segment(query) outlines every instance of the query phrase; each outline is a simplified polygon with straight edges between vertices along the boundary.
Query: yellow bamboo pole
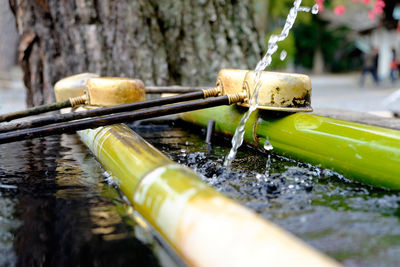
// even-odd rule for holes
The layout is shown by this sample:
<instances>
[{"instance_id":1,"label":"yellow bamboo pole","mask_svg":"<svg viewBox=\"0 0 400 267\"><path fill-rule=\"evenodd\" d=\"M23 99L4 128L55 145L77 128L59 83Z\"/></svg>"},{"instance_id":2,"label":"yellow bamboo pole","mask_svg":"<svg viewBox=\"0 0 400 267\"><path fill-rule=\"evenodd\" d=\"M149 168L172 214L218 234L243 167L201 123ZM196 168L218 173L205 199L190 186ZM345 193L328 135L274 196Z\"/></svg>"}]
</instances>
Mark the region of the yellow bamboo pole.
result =
<instances>
[{"instance_id":1,"label":"yellow bamboo pole","mask_svg":"<svg viewBox=\"0 0 400 267\"><path fill-rule=\"evenodd\" d=\"M263 219L250 210L227 198L202 182L200 178L190 169L173 162L131 130L123 124L103 127L92 130L86 130L78 132L82 140L90 149L107 171L115 180L121 190L136 210L170 243L189 265L195 266L337 266L335 262L311 248L290 234L271 223Z\"/></svg>"}]
</instances>

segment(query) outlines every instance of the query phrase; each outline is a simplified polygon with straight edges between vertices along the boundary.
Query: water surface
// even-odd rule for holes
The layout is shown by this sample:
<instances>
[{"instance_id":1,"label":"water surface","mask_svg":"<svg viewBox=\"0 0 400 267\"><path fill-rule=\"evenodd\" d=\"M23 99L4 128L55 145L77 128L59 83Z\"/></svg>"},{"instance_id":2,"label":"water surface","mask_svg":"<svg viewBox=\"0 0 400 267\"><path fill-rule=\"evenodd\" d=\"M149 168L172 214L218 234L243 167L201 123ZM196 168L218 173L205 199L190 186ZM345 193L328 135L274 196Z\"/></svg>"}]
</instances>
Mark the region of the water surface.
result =
<instances>
[{"instance_id":1,"label":"water surface","mask_svg":"<svg viewBox=\"0 0 400 267\"><path fill-rule=\"evenodd\" d=\"M265 162L268 156L265 152L246 147L240 149L231 168L224 168L223 159L229 149L229 139L221 136L214 139L211 153L205 142L205 129L196 128L189 130L190 125L183 123L173 122L174 128L167 124L143 125L134 129L154 145L169 155L173 160L191 167L202 175L203 180L225 194L254 210L262 216L276 223L319 250L348 266L400 266L400 193L376 189L351 181L333 172L285 158L275 154L271 154L270 176L265 176Z\"/></svg>"},{"instance_id":2,"label":"water surface","mask_svg":"<svg viewBox=\"0 0 400 267\"><path fill-rule=\"evenodd\" d=\"M150 246L146 245L135 237L135 225L124 209L125 204L117 191L106 183L102 168L75 135L64 135L2 145L0 152L0 266L126 266L134 264L138 266L159 266L158 259L154 255Z\"/></svg>"},{"instance_id":3,"label":"water surface","mask_svg":"<svg viewBox=\"0 0 400 267\"><path fill-rule=\"evenodd\" d=\"M190 128L188 124L177 121L159 121L132 127L140 134L174 160L195 169L207 183L299 237L316 248L348 266L400 266L400 193L374 189L351 181L335 173L285 158L271 153L270 176L265 176L265 164L268 154L248 147L241 147L230 169L223 166L223 158L229 150L229 139L220 136L213 139L212 150L204 143L205 131L199 128ZM75 135L64 135L59 137L51 137L2 145L0 153L0 266L160 266L160 258L154 254L154 246L143 243L143 234L127 214L127 207L116 189L108 185L102 168Z\"/></svg>"}]
</instances>

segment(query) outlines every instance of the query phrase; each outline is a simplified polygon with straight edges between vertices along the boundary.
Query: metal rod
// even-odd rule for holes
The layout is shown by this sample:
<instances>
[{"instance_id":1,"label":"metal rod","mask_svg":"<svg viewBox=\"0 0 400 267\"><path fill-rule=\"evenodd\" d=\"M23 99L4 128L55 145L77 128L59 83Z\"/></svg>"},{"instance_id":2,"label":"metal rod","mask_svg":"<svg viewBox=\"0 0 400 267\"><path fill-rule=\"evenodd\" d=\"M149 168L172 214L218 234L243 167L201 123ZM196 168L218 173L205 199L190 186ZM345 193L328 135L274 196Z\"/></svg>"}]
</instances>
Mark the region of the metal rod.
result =
<instances>
[{"instance_id":1,"label":"metal rod","mask_svg":"<svg viewBox=\"0 0 400 267\"><path fill-rule=\"evenodd\" d=\"M91 117L107 115L114 113L118 113L123 112L130 111L157 106L192 100L208 97L213 95L206 94L202 91L198 91L190 93L174 96L151 100L137 102L116 106L89 110L80 112L70 113L40 118L29 121L26 121L14 123L0 124L0 132L7 132L29 128L37 127L51 124L64 122Z\"/></svg>"},{"instance_id":2,"label":"metal rod","mask_svg":"<svg viewBox=\"0 0 400 267\"><path fill-rule=\"evenodd\" d=\"M51 104L42 105L31 108L24 110L10 113L6 114L0 115L0 122L9 121L16 119L48 112L57 110L68 107L71 107L71 103L70 100L65 100L65 101L53 103Z\"/></svg>"},{"instance_id":3,"label":"metal rod","mask_svg":"<svg viewBox=\"0 0 400 267\"><path fill-rule=\"evenodd\" d=\"M236 96L233 98L227 95L207 99L175 104L167 106L149 108L144 110L140 110L135 112L128 112L83 120L73 121L66 123L61 123L35 128L0 134L0 144L18 141L22 140L59 134L68 133L72 133L76 131L90 128L94 128L107 125L144 119L174 114L223 105L228 105L235 102L243 101L243 98Z\"/></svg>"},{"instance_id":4,"label":"metal rod","mask_svg":"<svg viewBox=\"0 0 400 267\"><path fill-rule=\"evenodd\" d=\"M149 94L153 94L172 93L184 93L201 91L203 89L208 89L212 87L207 88L201 87L196 87L176 86L147 86L145 89L146 93Z\"/></svg>"},{"instance_id":5,"label":"metal rod","mask_svg":"<svg viewBox=\"0 0 400 267\"><path fill-rule=\"evenodd\" d=\"M206 139L206 154L207 156L211 154L212 150L212 148L211 141L214 130L215 125L215 121L211 119L208 122L207 128Z\"/></svg>"},{"instance_id":6,"label":"metal rod","mask_svg":"<svg viewBox=\"0 0 400 267\"><path fill-rule=\"evenodd\" d=\"M206 139L206 144L211 145L211 141L214 130L215 125L215 121L211 119L208 122L207 128Z\"/></svg>"}]
</instances>

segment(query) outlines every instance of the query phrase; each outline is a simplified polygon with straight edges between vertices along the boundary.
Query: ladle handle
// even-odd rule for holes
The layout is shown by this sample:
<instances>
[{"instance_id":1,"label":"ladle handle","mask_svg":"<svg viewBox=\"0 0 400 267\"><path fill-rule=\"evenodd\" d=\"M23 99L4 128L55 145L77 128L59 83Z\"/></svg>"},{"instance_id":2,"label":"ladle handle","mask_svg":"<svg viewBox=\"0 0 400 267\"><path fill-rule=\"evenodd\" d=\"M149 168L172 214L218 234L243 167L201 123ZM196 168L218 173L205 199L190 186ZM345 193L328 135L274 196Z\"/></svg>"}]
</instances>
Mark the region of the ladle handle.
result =
<instances>
[{"instance_id":1,"label":"ladle handle","mask_svg":"<svg viewBox=\"0 0 400 267\"><path fill-rule=\"evenodd\" d=\"M201 109L224 105L228 105L237 100L237 98L230 95L226 95L207 99L168 105L169 106L155 107L133 112L128 112L93 118L84 120L80 120L56 124L35 128L0 134L0 144L18 141L28 139L66 133L72 133L76 131L108 125L145 119L168 115Z\"/></svg>"},{"instance_id":2,"label":"ladle handle","mask_svg":"<svg viewBox=\"0 0 400 267\"><path fill-rule=\"evenodd\" d=\"M64 108L71 107L71 103L69 99L64 101L50 104L42 105L31 108L24 110L10 113L6 114L0 115L0 122L5 122L24 117L36 115L47 112L58 110Z\"/></svg>"}]
</instances>

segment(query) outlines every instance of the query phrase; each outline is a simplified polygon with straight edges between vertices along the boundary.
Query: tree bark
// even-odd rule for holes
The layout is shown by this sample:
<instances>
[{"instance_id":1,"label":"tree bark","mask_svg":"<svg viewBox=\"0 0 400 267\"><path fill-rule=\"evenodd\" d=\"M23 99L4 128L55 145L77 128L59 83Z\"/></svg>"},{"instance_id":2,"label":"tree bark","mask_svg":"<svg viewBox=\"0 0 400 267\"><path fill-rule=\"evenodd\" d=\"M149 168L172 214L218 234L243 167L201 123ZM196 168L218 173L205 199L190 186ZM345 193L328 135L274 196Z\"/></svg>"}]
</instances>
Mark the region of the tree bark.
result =
<instances>
[{"instance_id":1,"label":"tree bark","mask_svg":"<svg viewBox=\"0 0 400 267\"><path fill-rule=\"evenodd\" d=\"M8 5L7 6L4 1L0 6L0 31L2 35L0 39L0 72L6 72L10 71L10 68L16 65L16 48L18 41L18 36L15 24L15 19L12 14Z\"/></svg>"},{"instance_id":2,"label":"tree bark","mask_svg":"<svg viewBox=\"0 0 400 267\"><path fill-rule=\"evenodd\" d=\"M254 68L263 51L261 38L256 31L251 6L251 0L151 0L73 0L69 1L51 0L9 0L17 20L18 29L21 34L19 49L19 59L24 72L24 81L27 88L27 105L32 106L48 103L54 101L53 86L56 81L66 76L82 72L93 72L103 75L133 77L141 79L148 85L208 85L214 83L218 70L222 68Z\"/></svg>"}]
</instances>

